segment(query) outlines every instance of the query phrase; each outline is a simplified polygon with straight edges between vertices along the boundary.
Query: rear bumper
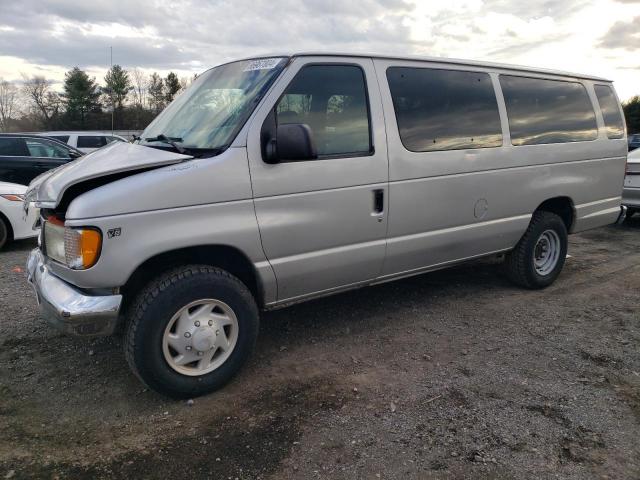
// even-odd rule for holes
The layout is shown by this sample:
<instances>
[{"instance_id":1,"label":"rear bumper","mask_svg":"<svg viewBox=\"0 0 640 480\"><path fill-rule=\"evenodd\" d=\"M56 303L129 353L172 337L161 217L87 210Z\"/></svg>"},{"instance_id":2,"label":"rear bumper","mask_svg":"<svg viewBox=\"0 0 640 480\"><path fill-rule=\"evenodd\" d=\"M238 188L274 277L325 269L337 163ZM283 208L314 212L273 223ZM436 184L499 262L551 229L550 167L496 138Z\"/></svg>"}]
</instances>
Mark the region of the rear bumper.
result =
<instances>
[{"instance_id":1,"label":"rear bumper","mask_svg":"<svg viewBox=\"0 0 640 480\"><path fill-rule=\"evenodd\" d=\"M95 296L87 295L49 272L41 252L36 248L31 252L27 262L27 270L28 280L35 290L37 300L44 318L49 324L66 333L81 336L100 336L112 334L116 328L123 295L115 295Z\"/></svg>"},{"instance_id":2,"label":"rear bumper","mask_svg":"<svg viewBox=\"0 0 640 480\"><path fill-rule=\"evenodd\" d=\"M630 208L640 209L640 188L628 187L623 188L622 204Z\"/></svg>"}]
</instances>

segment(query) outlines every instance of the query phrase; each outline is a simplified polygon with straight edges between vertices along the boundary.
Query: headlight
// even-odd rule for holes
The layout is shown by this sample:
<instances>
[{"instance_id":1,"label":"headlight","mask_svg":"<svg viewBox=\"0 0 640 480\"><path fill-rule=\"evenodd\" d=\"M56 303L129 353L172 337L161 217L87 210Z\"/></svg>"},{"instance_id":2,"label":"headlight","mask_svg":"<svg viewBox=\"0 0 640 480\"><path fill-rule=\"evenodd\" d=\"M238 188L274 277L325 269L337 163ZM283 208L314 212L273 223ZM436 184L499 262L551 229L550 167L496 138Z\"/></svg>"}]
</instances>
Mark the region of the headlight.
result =
<instances>
[{"instance_id":1,"label":"headlight","mask_svg":"<svg viewBox=\"0 0 640 480\"><path fill-rule=\"evenodd\" d=\"M22 202L25 198L24 195L20 194L0 194L1 197L7 199L5 200Z\"/></svg>"},{"instance_id":2,"label":"headlight","mask_svg":"<svg viewBox=\"0 0 640 480\"><path fill-rule=\"evenodd\" d=\"M47 220L44 224L44 247L46 255L57 262L64 264L73 269L79 270L89 268L95 264L99 258L102 238L101 233L98 229L86 227L78 228L66 227L56 220Z\"/></svg>"}]
</instances>

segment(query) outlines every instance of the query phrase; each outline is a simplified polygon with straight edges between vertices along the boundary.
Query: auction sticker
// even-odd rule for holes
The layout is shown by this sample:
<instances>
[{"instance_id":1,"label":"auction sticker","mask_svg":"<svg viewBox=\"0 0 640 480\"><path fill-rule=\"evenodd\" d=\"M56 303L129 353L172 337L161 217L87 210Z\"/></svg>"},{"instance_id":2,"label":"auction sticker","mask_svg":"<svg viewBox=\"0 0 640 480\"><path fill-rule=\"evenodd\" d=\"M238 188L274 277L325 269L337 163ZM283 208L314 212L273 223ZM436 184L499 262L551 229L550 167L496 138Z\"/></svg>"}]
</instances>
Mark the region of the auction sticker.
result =
<instances>
[{"instance_id":1,"label":"auction sticker","mask_svg":"<svg viewBox=\"0 0 640 480\"><path fill-rule=\"evenodd\" d=\"M267 58L263 59L259 59L250 61L244 69L244 71L262 70L266 70L275 68L280 62L283 58Z\"/></svg>"}]
</instances>

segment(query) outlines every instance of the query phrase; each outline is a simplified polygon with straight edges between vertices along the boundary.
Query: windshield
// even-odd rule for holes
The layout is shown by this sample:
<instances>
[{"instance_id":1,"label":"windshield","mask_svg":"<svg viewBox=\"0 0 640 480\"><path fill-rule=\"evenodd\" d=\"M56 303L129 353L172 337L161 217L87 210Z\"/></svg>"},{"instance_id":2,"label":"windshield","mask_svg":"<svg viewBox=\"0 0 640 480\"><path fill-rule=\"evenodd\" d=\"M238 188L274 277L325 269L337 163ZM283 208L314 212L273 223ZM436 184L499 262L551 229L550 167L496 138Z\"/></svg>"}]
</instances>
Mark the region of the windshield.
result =
<instances>
[{"instance_id":1,"label":"windshield","mask_svg":"<svg viewBox=\"0 0 640 480\"><path fill-rule=\"evenodd\" d=\"M207 150L220 151L228 147L270 85L286 65L286 58L264 58L230 63L209 70L198 77L188 89L181 94L145 129L138 143L144 145L158 144L176 147L176 141L182 150Z\"/></svg>"}]
</instances>

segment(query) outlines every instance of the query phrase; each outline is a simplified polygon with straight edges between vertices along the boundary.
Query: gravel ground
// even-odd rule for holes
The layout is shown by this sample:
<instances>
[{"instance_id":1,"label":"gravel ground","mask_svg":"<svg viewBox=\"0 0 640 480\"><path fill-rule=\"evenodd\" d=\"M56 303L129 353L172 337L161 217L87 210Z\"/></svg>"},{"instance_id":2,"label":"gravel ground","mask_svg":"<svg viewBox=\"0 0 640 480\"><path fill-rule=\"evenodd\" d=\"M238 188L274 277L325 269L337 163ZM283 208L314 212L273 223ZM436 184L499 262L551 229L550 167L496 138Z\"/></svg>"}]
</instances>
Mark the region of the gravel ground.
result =
<instances>
[{"instance_id":1,"label":"gravel ground","mask_svg":"<svg viewBox=\"0 0 640 480\"><path fill-rule=\"evenodd\" d=\"M568 262L557 283L543 291L524 291L506 282L496 261L485 261L323 299L264 315L257 351L240 376L220 392L189 402L170 401L146 390L127 369L118 338L87 340L61 336L41 322L22 267L33 242L19 242L0 255L0 478L201 478L224 479L405 478L640 479L640 317L637 306L640 283L640 222L639 218L620 227L608 227L571 237Z\"/></svg>"}]
</instances>

